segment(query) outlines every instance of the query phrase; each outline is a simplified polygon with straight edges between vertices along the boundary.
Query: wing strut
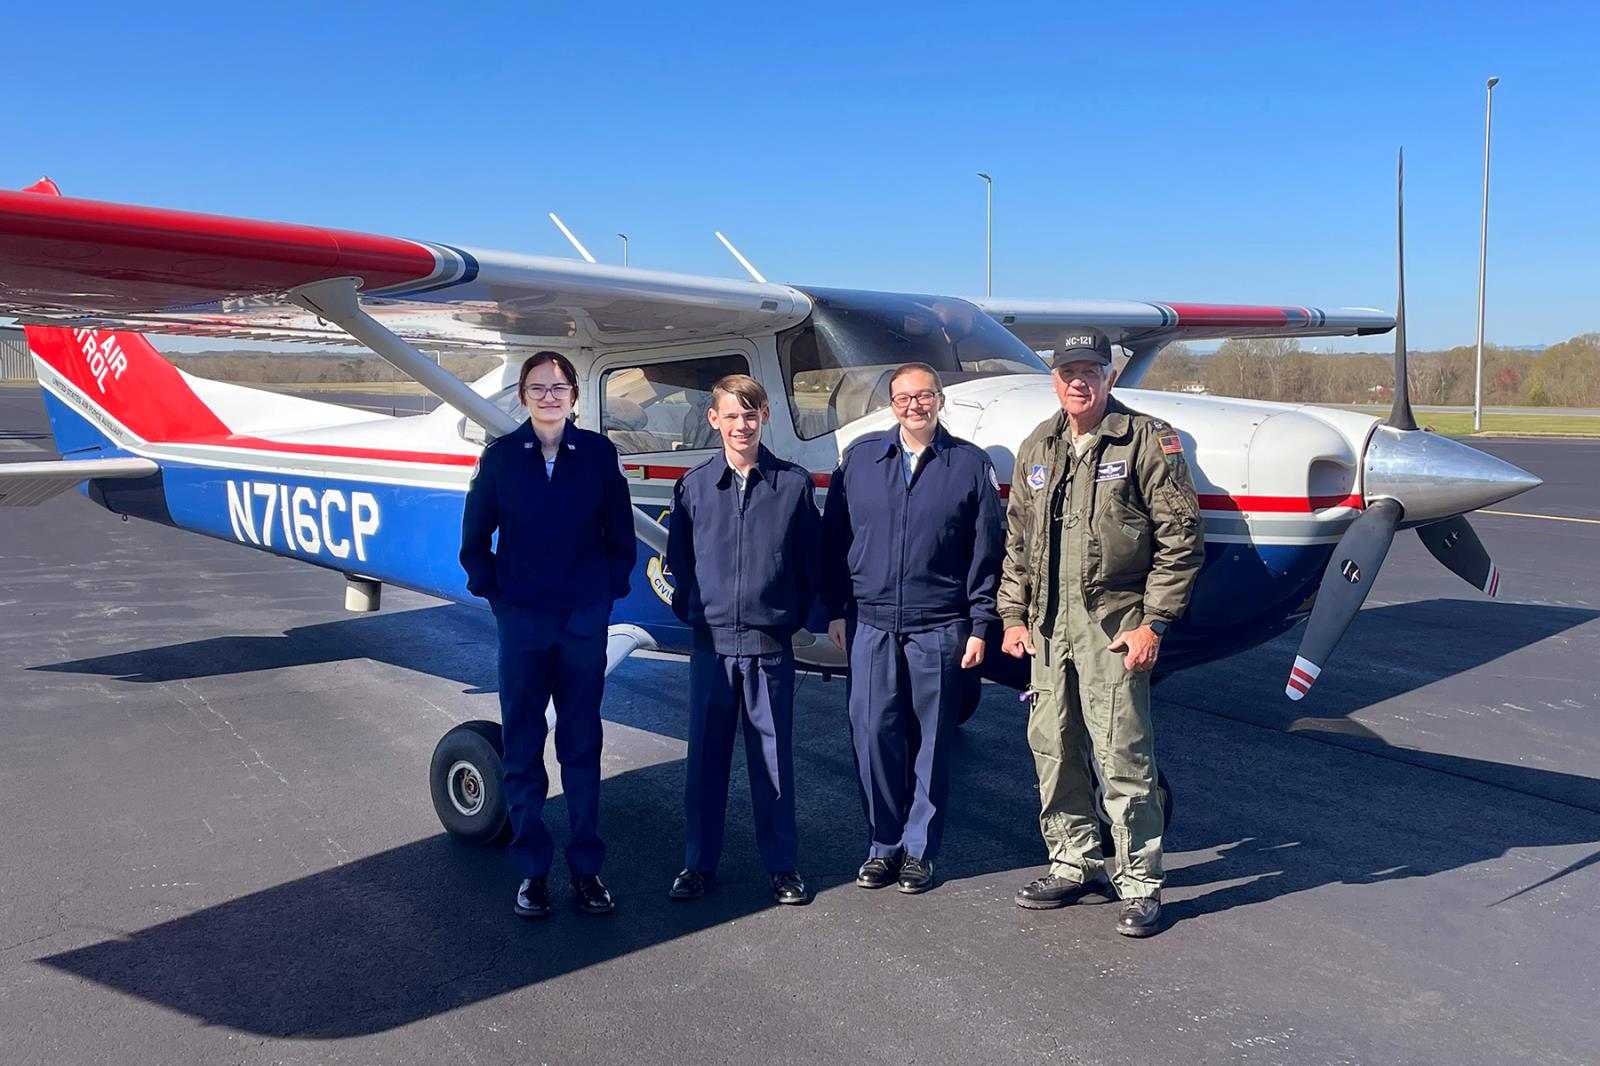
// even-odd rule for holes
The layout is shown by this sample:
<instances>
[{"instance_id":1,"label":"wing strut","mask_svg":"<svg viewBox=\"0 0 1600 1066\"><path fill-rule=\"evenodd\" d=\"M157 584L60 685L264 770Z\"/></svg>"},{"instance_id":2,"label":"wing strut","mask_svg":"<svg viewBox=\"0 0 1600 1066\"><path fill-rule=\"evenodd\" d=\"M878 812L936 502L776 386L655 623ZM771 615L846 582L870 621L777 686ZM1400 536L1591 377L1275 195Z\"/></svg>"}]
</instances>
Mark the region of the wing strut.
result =
<instances>
[{"instance_id":1,"label":"wing strut","mask_svg":"<svg viewBox=\"0 0 1600 1066\"><path fill-rule=\"evenodd\" d=\"M1114 384L1127 388L1136 388L1161 350L1172 340L1171 336L1151 341L1145 341L1126 345L1130 356Z\"/></svg>"},{"instance_id":2,"label":"wing strut","mask_svg":"<svg viewBox=\"0 0 1600 1066\"><path fill-rule=\"evenodd\" d=\"M320 281L294 288L288 295L293 302L338 327L432 392L447 404L483 428L491 439L516 431L519 422L478 393L372 317L360 306L357 294L359 280L350 276ZM634 507L635 532L639 539L656 552L666 552L667 529Z\"/></svg>"}]
</instances>

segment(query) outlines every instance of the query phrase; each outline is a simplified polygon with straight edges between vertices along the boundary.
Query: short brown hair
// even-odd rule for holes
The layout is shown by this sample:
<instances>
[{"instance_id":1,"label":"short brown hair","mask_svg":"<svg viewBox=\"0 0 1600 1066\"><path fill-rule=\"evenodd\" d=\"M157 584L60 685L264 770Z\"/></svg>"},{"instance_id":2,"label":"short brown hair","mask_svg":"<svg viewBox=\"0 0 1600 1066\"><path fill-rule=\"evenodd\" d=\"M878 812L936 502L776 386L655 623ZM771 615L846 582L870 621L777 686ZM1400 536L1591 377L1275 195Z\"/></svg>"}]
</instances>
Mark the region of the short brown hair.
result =
<instances>
[{"instance_id":1,"label":"short brown hair","mask_svg":"<svg viewBox=\"0 0 1600 1066\"><path fill-rule=\"evenodd\" d=\"M720 405L722 395L731 395L737 398L745 409L758 410L769 403L768 394L762 385L748 374L730 374L719 379L712 388L710 398L710 408L714 413Z\"/></svg>"},{"instance_id":2,"label":"short brown hair","mask_svg":"<svg viewBox=\"0 0 1600 1066\"><path fill-rule=\"evenodd\" d=\"M567 357L555 351L545 350L529 356L522 365L518 381L518 391L520 395L526 383L526 379L531 372L546 363L556 365L558 371L572 388L572 399L575 406L578 398L578 382L575 367Z\"/></svg>"},{"instance_id":3,"label":"short brown hair","mask_svg":"<svg viewBox=\"0 0 1600 1066\"><path fill-rule=\"evenodd\" d=\"M904 375L914 372L922 372L928 374L934 382L934 391L943 393L942 381L938 372L929 364L922 362L908 362L897 367L890 376L888 383L888 387L891 393L895 382Z\"/></svg>"}]
</instances>

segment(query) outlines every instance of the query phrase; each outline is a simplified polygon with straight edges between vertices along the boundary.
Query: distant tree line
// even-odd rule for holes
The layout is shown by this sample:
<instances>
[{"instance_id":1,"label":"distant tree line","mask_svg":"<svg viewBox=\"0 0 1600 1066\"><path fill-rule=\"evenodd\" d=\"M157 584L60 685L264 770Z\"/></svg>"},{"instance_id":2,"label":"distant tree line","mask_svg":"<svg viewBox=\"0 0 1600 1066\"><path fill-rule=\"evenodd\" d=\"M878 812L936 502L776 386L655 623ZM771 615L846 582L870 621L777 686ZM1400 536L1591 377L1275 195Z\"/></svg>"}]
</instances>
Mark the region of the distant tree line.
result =
<instances>
[{"instance_id":1,"label":"distant tree line","mask_svg":"<svg viewBox=\"0 0 1600 1066\"><path fill-rule=\"evenodd\" d=\"M1235 339L1224 342L1213 355L1197 355L1179 343L1162 351L1141 383L1143 388L1167 391L1204 391L1214 394L1275 401L1352 404L1390 401L1394 381L1393 354L1322 354L1303 351L1290 339ZM1600 333L1586 333L1536 353L1485 345L1483 394L1485 405L1600 407ZM1474 402L1475 347L1463 346L1443 351L1411 351L1408 356L1408 375L1412 401L1421 405L1464 406Z\"/></svg>"},{"instance_id":2,"label":"distant tree line","mask_svg":"<svg viewBox=\"0 0 1600 1066\"><path fill-rule=\"evenodd\" d=\"M209 379L248 384L327 384L399 382L411 379L385 360L376 356L321 352L308 354L239 350L195 353L166 353L166 358L184 371ZM487 355L444 355L441 364L445 370L464 380L476 380L500 365L500 357Z\"/></svg>"}]
</instances>

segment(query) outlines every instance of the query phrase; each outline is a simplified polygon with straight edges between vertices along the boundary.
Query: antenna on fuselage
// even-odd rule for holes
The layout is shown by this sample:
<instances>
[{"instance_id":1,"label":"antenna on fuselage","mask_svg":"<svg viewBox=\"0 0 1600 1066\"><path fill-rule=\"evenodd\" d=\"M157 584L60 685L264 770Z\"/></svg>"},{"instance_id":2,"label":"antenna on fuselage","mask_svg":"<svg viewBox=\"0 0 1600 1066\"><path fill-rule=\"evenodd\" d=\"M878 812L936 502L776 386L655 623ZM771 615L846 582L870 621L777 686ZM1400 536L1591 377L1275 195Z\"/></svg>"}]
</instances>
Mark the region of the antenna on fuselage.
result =
<instances>
[{"instance_id":1,"label":"antenna on fuselage","mask_svg":"<svg viewBox=\"0 0 1600 1066\"><path fill-rule=\"evenodd\" d=\"M746 271L757 283L764 283L768 281L735 246L719 231L713 231L716 237L737 260Z\"/></svg>"},{"instance_id":2,"label":"antenna on fuselage","mask_svg":"<svg viewBox=\"0 0 1600 1066\"><path fill-rule=\"evenodd\" d=\"M550 212L548 216L551 220L578 252L583 259L592 265L598 261L594 257L554 212Z\"/></svg>"}]
</instances>

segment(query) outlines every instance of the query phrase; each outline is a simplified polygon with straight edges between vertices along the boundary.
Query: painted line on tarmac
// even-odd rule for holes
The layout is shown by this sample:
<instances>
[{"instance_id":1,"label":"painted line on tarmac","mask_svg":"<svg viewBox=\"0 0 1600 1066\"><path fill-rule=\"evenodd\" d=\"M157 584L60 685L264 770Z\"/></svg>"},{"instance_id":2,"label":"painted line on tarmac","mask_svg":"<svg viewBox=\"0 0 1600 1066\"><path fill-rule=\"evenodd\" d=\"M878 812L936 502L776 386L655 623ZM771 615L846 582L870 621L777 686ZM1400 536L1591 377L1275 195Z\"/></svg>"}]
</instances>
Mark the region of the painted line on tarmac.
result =
<instances>
[{"instance_id":1,"label":"painted line on tarmac","mask_svg":"<svg viewBox=\"0 0 1600 1066\"><path fill-rule=\"evenodd\" d=\"M1596 519L1564 516L1482 509L1479 513L1503 516L1596 525L1600 525L1600 519Z\"/></svg>"}]
</instances>

